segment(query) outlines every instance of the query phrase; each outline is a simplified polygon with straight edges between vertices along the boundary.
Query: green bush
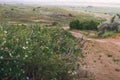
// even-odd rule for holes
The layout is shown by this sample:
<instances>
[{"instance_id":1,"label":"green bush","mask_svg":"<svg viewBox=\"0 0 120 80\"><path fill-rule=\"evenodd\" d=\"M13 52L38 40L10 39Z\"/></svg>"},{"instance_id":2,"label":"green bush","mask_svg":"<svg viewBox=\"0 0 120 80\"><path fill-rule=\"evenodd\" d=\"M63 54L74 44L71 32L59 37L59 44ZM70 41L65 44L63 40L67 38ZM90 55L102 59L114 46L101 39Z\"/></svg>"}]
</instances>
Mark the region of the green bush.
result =
<instances>
[{"instance_id":1,"label":"green bush","mask_svg":"<svg viewBox=\"0 0 120 80\"><path fill-rule=\"evenodd\" d=\"M80 21L79 20L75 20L71 22L70 23L70 28L73 29L79 29L80 27Z\"/></svg>"},{"instance_id":2,"label":"green bush","mask_svg":"<svg viewBox=\"0 0 120 80\"><path fill-rule=\"evenodd\" d=\"M111 37L115 35L115 32L109 31L107 32L106 32L100 37L104 38Z\"/></svg>"},{"instance_id":3,"label":"green bush","mask_svg":"<svg viewBox=\"0 0 120 80\"><path fill-rule=\"evenodd\" d=\"M37 26L32 27L28 26L0 26L0 80L72 80L74 77L75 76L71 74L75 71L76 67L77 63L76 65L77 56L80 51L79 49L81 49L76 45L78 44L76 39L68 32L63 30L64 29L56 28L45 28Z\"/></svg>"},{"instance_id":4,"label":"green bush","mask_svg":"<svg viewBox=\"0 0 120 80\"><path fill-rule=\"evenodd\" d=\"M72 21L71 21L69 25L71 29L75 29L84 30L97 30L97 27L99 23L99 21L92 21L94 20L84 21L74 20Z\"/></svg>"}]
</instances>

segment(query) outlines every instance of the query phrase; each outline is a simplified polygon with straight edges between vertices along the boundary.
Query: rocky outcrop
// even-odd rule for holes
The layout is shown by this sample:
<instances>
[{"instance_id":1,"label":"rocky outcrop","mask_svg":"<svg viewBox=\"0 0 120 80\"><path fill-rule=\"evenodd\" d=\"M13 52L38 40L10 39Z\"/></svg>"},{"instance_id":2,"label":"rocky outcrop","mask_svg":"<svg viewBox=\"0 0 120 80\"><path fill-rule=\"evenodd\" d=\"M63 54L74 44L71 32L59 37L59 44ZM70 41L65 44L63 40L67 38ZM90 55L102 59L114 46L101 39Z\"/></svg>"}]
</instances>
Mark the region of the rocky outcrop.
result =
<instances>
[{"instance_id":1,"label":"rocky outcrop","mask_svg":"<svg viewBox=\"0 0 120 80\"><path fill-rule=\"evenodd\" d=\"M120 15L118 14L113 17L112 18L110 21L106 21L102 23L98 26L98 32L99 30L98 35L99 36L103 34L107 31L113 31L120 32Z\"/></svg>"}]
</instances>

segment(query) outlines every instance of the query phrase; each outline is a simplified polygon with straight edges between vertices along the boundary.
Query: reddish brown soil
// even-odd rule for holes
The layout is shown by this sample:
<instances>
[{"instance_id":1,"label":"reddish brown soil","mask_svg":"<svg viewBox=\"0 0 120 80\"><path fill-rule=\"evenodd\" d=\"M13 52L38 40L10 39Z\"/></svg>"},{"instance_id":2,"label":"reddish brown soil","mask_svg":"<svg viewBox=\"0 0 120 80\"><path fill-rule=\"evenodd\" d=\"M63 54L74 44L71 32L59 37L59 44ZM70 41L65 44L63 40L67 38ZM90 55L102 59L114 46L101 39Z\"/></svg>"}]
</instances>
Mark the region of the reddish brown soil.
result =
<instances>
[{"instance_id":1,"label":"reddish brown soil","mask_svg":"<svg viewBox=\"0 0 120 80\"><path fill-rule=\"evenodd\" d=\"M86 42L84 46L83 53L85 57L83 58L82 63L80 60L81 66L82 64L82 69L87 70L87 71L92 73L94 76L95 80L120 80L120 37L115 37L117 38L105 39L93 39L85 38L83 39L87 41ZM82 38L82 35L79 33L75 32L71 32L73 36L74 36L79 39L80 38Z\"/></svg>"}]
</instances>

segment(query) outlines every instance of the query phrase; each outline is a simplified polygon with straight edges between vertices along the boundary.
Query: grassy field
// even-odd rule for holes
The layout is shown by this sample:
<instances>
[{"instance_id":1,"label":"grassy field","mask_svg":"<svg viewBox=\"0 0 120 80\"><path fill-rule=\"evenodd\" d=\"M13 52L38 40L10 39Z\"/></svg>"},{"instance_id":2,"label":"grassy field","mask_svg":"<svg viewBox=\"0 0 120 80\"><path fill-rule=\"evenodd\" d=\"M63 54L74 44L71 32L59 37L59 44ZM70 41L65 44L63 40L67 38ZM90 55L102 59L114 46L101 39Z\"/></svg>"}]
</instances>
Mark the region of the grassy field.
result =
<instances>
[{"instance_id":1,"label":"grassy field","mask_svg":"<svg viewBox=\"0 0 120 80\"><path fill-rule=\"evenodd\" d=\"M52 7L38 6L39 7L31 6L26 6L18 5L20 6L12 5L0 5L0 23L3 24L16 24L14 25L19 24L19 25L23 24L27 25L30 24L28 25L33 24L38 24L46 26L50 26L63 25L68 25L71 20L78 18L82 20L94 19L98 19L94 17L94 16L86 14L82 12L78 12L80 13L73 11L71 11L66 9L54 7L50 6Z\"/></svg>"}]
</instances>

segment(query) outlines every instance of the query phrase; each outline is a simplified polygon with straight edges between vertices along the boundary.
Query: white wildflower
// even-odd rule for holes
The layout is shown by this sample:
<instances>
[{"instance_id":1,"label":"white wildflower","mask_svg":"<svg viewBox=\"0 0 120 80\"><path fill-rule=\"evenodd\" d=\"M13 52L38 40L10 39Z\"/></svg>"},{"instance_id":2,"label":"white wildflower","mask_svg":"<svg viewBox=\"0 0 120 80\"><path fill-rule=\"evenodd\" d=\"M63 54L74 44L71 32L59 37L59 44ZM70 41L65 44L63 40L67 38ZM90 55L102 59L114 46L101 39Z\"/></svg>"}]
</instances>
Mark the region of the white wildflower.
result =
<instances>
[{"instance_id":1,"label":"white wildflower","mask_svg":"<svg viewBox=\"0 0 120 80\"><path fill-rule=\"evenodd\" d=\"M28 44L28 41L26 41L26 44Z\"/></svg>"},{"instance_id":2,"label":"white wildflower","mask_svg":"<svg viewBox=\"0 0 120 80\"><path fill-rule=\"evenodd\" d=\"M23 48L24 50L28 48L28 47L23 46Z\"/></svg>"},{"instance_id":3,"label":"white wildflower","mask_svg":"<svg viewBox=\"0 0 120 80\"><path fill-rule=\"evenodd\" d=\"M0 59L3 59L3 56L0 56Z\"/></svg>"},{"instance_id":4,"label":"white wildflower","mask_svg":"<svg viewBox=\"0 0 120 80\"><path fill-rule=\"evenodd\" d=\"M13 57L11 53L9 53L10 57Z\"/></svg>"},{"instance_id":5,"label":"white wildflower","mask_svg":"<svg viewBox=\"0 0 120 80\"><path fill-rule=\"evenodd\" d=\"M4 31L5 34L7 34L7 31Z\"/></svg>"},{"instance_id":6,"label":"white wildflower","mask_svg":"<svg viewBox=\"0 0 120 80\"><path fill-rule=\"evenodd\" d=\"M25 55L25 57L28 57L28 55Z\"/></svg>"}]
</instances>

